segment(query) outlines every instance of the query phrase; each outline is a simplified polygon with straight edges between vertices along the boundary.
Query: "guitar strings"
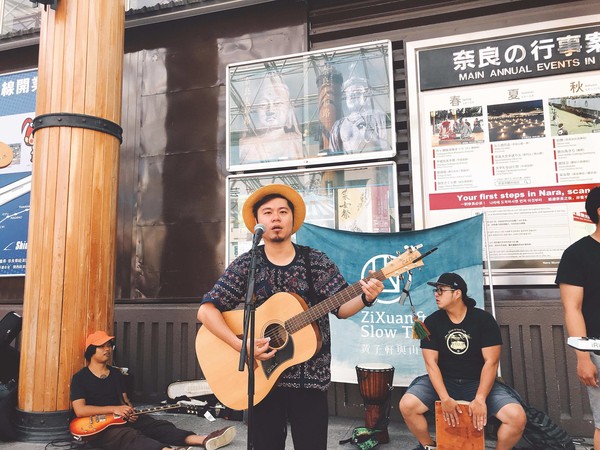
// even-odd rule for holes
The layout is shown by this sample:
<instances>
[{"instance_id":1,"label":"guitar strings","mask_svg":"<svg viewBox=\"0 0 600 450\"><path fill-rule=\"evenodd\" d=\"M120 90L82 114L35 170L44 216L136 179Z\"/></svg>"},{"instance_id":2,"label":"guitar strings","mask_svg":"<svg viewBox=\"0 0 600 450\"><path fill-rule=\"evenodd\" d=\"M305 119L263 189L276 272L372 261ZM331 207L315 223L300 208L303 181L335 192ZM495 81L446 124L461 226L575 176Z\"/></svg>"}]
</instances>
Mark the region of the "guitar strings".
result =
<instances>
[{"instance_id":1,"label":"guitar strings","mask_svg":"<svg viewBox=\"0 0 600 450\"><path fill-rule=\"evenodd\" d=\"M306 326L330 311L342 305L358 295L362 290L359 282L347 287L326 300L317 304L285 321L283 325L267 331L263 336L272 339L274 339L280 336L279 330L283 328L287 334L292 334ZM371 277L383 282L387 277L381 269L361 280L367 282ZM413 260L406 258L401 260L401 267L408 269L408 266L417 262L433 250L420 257ZM396 272L397 270L389 272L391 273Z\"/></svg>"},{"instance_id":2,"label":"guitar strings","mask_svg":"<svg viewBox=\"0 0 600 450\"><path fill-rule=\"evenodd\" d=\"M263 336L272 339L274 339L280 335L279 331L282 327L288 334L292 334L306 326L333 309L342 305L358 295L362 290L360 286L360 281L347 287L341 291L335 294L327 300L317 304L289 319L285 321L283 325L267 331ZM384 281L386 278L381 269L367 277L361 279L366 282L372 278L378 279L380 281Z\"/></svg>"}]
</instances>

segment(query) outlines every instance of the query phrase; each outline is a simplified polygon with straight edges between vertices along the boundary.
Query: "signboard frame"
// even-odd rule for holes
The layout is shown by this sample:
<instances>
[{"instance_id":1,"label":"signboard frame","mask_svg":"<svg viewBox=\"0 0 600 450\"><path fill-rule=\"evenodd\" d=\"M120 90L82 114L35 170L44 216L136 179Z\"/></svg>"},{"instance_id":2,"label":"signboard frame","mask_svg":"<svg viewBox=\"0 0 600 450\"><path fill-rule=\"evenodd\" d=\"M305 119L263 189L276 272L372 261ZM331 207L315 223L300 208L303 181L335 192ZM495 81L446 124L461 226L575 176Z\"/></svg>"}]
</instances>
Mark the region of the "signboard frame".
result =
<instances>
[{"instance_id":1,"label":"signboard frame","mask_svg":"<svg viewBox=\"0 0 600 450\"><path fill-rule=\"evenodd\" d=\"M406 43L407 88L409 99L409 113L415 229L429 228L484 212L484 253L490 254L490 263L483 266L487 284L506 285L553 284L557 265L564 248L591 230L592 225L581 222L585 193L600 182L600 176L583 155L596 147L600 134L591 134L592 129L572 126L570 135L559 127L569 108L558 108L558 118L554 113L562 98L574 102L583 94L595 98L600 92L600 85L594 81L600 73L600 48L596 42L600 36L600 14L581 17L497 29ZM514 217L538 217L542 224L526 220L521 227L526 229L522 237ZM587 114L579 110L582 121L594 122L600 110ZM519 127L517 122L528 120L535 131ZM518 55L506 51L523 48ZM509 120L518 125L511 131ZM424 75L433 72L447 77Z\"/></svg>"},{"instance_id":2,"label":"signboard frame","mask_svg":"<svg viewBox=\"0 0 600 450\"><path fill-rule=\"evenodd\" d=\"M309 168L302 170L266 172L228 176L226 183L227 210L226 221L227 226L226 235L226 259L228 263L244 252L250 250L252 241L252 234L244 225L241 212L244 201L255 190L267 184L278 183L289 185L296 189L302 196L307 206L306 222L331 228L369 232L398 232L398 217L397 170L395 161L355 165L333 166L325 168Z\"/></svg>"},{"instance_id":3,"label":"signboard frame","mask_svg":"<svg viewBox=\"0 0 600 450\"><path fill-rule=\"evenodd\" d=\"M384 40L367 43L232 64L227 66L226 103L227 169L231 172L254 170L267 170L390 158L396 155L395 116L391 41Z\"/></svg>"}]
</instances>

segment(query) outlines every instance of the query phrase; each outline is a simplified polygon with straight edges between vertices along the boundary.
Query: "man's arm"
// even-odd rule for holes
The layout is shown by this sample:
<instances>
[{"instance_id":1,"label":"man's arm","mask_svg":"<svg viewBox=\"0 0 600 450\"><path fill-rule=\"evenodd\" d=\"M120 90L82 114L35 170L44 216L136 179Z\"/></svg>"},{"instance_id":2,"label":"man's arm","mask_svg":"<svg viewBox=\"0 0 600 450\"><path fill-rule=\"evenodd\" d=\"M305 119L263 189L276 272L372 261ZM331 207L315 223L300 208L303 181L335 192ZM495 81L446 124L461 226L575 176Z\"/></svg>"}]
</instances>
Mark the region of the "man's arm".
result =
<instances>
[{"instance_id":1,"label":"man's arm","mask_svg":"<svg viewBox=\"0 0 600 450\"><path fill-rule=\"evenodd\" d=\"M435 350L422 348L422 352L428 375L433 386L440 399L444 419L449 425L456 426L459 422L458 414L462 413L456 400L451 397L450 396L445 386L442 374L438 364L439 351Z\"/></svg>"},{"instance_id":2,"label":"man's arm","mask_svg":"<svg viewBox=\"0 0 600 450\"><path fill-rule=\"evenodd\" d=\"M580 286L571 285L560 282L560 288L561 300L563 305L565 325L569 336L578 337L585 337L587 334L585 323L582 311L584 288ZM575 350L577 358L577 373L581 381L584 385L598 387L598 376L597 369L591 360L589 352L583 351Z\"/></svg>"},{"instance_id":3,"label":"man's arm","mask_svg":"<svg viewBox=\"0 0 600 450\"><path fill-rule=\"evenodd\" d=\"M124 404L129 406L133 408L133 404L132 403L128 397L127 393L123 392L122 396L123 398Z\"/></svg>"},{"instance_id":4,"label":"man's arm","mask_svg":"<svg viewBox=\"0 0 600 450\"><path fill-rule=\"evenodd\" d=\"M198 320L213 334L235 350L240 352L242 347L242 339L235 335L226 323L221 312L211 303L202 303L198 311ZM277 351L269 348L269 338L255 338L254 358L260 360L266 360L272 358Z\"/></svg>"},{"instance_id":5,"label":"man's arm","mask_svg":"<svg viewBox=\"0 0 600 450\"><path fill-rule=\"evenodd\" d=\"M374 278L370 278L367 282L360 280L361 287L368 303L374 302L379 294L383 291L384 287L382 282ZM345 303L339 308L337 316L342 319L348 318L355 314L366 306L362 300L362 295L358 295L358 296Z\"/></svg>"},{"instance_id":6,"label":"man's arm","mask_svg":"<svg viewBox=\"0 0 600 450\"><path fill-rule=\"evenodd\" d=\"M87 405L85 398L80 398L82 399L73 400L72 405L74 412L77 417L85 417L104 414L115 414L128 420L132 413L133 415L134 410L131 406L127 405L99 406Z\"/></svg>"},{"instance_id":7,"label":"man's arm","mask_svg":"<svg viewBox=\"0 0 600 450\"><path fill-rule=\"evenodd\" d=\"M494 384L497 374L501 350L501 345L482 348L482 352L484 363L481 373L479 386L475 398L469 405L469 412L473 419L473 424L476 429L481 430L487 423L487 410L486 399Z\"/></svg>"}]
</instances>

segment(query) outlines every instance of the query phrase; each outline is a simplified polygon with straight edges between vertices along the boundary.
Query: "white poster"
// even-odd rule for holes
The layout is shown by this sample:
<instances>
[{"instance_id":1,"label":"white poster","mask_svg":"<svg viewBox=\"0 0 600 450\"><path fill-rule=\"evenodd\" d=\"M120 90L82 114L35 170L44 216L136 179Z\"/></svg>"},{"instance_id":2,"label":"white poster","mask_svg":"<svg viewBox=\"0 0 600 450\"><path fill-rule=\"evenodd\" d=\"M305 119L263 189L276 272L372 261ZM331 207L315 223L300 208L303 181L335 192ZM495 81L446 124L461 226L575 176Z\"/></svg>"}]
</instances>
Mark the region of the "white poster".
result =
<instances>
[{"instance_id":1,"label":"white poster","mask_svg":"<svg viewBox=\"0 0 600 450\"><path fill-rule=\"evenodd\" d=\"M494 273L506 274L508 282L516 276L530 274L540 275L529 280L538 283L550 283L564 249L571 243L592 231L593 225L585 213L584 202L589 189L600 184L600 70L600 27L588 26L582 29L509 37L506 43L481 42L464 44L435 51L448 56L452 72L446 87L443 80L424 76L427 90L422 89L413 101L417 102L419 129L416 148L421 190L422 226L432 227L485 212L486 246ZM528 55L518 62L508 50L517 48ZM565 36L569 36L571 47L565 47ZM465 64L465 55L472 55L469 64ZM419 74L430 71L420 66Z\"/></svg>"}]
</instances>

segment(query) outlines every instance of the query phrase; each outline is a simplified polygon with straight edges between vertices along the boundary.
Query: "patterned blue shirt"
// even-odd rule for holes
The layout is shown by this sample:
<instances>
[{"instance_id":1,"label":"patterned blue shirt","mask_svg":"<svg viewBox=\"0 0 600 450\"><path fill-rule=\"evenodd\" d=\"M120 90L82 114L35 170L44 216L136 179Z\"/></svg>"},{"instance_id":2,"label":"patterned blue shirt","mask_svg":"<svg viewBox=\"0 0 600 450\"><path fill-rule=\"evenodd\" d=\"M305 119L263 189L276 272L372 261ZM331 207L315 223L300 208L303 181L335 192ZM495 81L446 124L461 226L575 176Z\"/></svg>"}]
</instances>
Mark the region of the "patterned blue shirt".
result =
<instances>
[{"instance_id":1,"label":"patterned blue shirt","mask_svg":"<svg viewBox=\"0 0 600 450\"><path fill-rule=\"evenodd\" d=\"M280 292L296 293L305 300L309 307L325 300L345 288L347 284L336 265L322 252L309 248L309 260L316 298L310 298L305 263L301 247L294 244L296 254L292 262L285 266L275 266L266 257L263 245L258 248L257 263L254 288L257 308L273 295ZM330 327L328 313L316 320L321 333L322 345L320 350L307 362L290 367L283 372L277 383L279 387L327 389L330 383L331 344L330 337ZM202 303L210 302L222 312L243 307L251 257L250 251L241 255L231 263L212 289L202 298ZM289 301L298 301L291 297Z\"/></svg>"}]
</instances>

